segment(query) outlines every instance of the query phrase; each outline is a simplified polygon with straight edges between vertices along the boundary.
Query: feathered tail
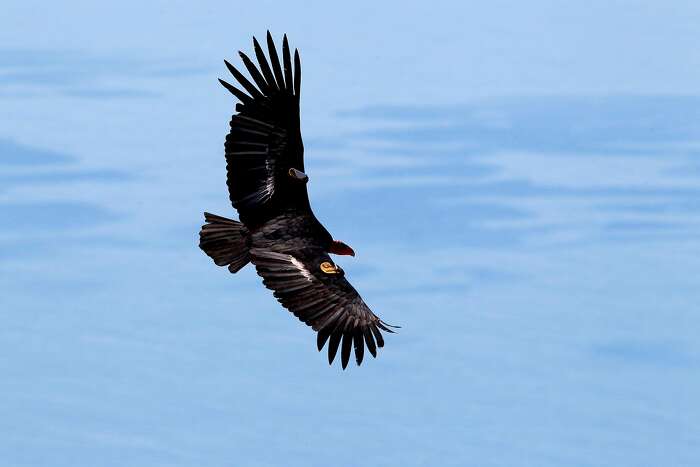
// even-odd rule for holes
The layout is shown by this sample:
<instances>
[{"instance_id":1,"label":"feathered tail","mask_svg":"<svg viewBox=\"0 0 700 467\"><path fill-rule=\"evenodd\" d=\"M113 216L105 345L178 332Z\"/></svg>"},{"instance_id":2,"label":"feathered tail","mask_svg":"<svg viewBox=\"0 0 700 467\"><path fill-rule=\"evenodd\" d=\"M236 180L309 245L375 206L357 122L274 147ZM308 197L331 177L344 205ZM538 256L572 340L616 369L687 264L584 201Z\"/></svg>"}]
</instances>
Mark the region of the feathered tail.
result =
<instances>
[{"instance_id":1,"label":"feathered tail","mask_svg":"<svg viewBox=\"0 0 700 467\"><path fill-rule=\"evenodd\" d=\"M237 221L205 212L204 214L206 223L202 227L200 231L200 241L199 246L207 255L213 259L216 265L221 266L228 266L229 271L233 273L237 272L249 262L249 248L248 243L249 231L243 224Z\"/></svg>"}]
</instances>

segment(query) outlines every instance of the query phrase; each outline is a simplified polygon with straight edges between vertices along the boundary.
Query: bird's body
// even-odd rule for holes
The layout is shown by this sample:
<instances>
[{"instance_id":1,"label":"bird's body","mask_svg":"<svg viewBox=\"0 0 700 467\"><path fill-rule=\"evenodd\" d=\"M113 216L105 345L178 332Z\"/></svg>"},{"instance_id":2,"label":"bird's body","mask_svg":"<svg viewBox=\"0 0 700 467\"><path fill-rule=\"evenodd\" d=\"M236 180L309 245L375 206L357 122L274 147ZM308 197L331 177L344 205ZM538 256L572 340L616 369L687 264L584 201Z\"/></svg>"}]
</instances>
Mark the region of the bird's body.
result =
<instances>
[{"instance_id":1,"label":"bird's body","mask_svg":"<svg viewBox=\"0 0 700 467\"><path fill-rule=\"evenodd\" d=\"M365 344L372 355L376 357L376 348L384 346L380 330L392 332L367 306L345 277L343 270L334 263L329 254L354 255L354 251L342 242L335 240L317 219L311 210L306 185L309 177L305 174L299 113L301 68L298 52L294 53L294 71L286 35L283 41L283 67L281 65L272 39L268 31L267 40L270 64L257 41L253 40L259 68L244 54L240 55L255 84L251 82L226 61L226 66L247 93L220 79L222 84L240 100L230 123L230 131L226 138L227 184L231 201L239 214L240 222L207 213L200 235L200 247L218 264L235 273L251 261L264 282L282 305L318 332L318 347L320 351L328 340L329 360L331 364L340 346L342 365L345 369L353 347L358 365L362 362Z\"/></svg>"}]
</instances>

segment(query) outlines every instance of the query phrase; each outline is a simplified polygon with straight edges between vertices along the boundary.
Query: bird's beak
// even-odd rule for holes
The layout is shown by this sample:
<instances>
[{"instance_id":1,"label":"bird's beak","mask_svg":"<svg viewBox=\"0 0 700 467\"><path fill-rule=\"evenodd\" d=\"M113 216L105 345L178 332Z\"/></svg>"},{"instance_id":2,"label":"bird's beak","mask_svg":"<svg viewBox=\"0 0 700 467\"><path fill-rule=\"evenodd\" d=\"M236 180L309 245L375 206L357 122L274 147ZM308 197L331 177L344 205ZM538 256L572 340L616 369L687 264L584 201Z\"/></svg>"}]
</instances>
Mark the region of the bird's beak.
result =
<instances>
[{"instance_id":1,"label":"bird's beak","mask_svg":"<svg viewBox=\"0 0 700 467\"><path fill-rule=\"evenodd\" d=\"M330 248L329 252L338 255L344 255L355 256L354 250L342 241L334 240Z\"/></svg>"}]
</instances>

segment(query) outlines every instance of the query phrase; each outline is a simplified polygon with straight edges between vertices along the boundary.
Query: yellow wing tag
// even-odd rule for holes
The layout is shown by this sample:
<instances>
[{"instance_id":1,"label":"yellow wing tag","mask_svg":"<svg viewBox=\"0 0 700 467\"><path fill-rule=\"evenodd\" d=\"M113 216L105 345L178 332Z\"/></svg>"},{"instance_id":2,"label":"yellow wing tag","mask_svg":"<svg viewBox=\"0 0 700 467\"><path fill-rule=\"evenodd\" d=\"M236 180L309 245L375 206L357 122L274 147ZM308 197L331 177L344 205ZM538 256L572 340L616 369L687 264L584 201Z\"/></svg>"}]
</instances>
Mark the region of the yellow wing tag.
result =
<instances>
[{"instance_id":1,"label":"yellow wing tag","mask_svg":"<svg viewBox=\"0 0 700 467\"><path fill-rule=\"evenodd\" d=\"M290 168L288 171L288 174L291 178L304 183L308 182L308 175L303 172L299 170L294 168Z\"/></svg>"},{"instance_id":2,"label":"yellow wing tag","mask_svg":"<svg viewBox=\"0 0 700 467\"><path fill-rule=\"evenodd\" d=\"M321 263L320 266L321 271L325 273L326 274L336 274L339 272L339 268L334 265L331 263L326 261Z\"/></svg>"}]
</instances>

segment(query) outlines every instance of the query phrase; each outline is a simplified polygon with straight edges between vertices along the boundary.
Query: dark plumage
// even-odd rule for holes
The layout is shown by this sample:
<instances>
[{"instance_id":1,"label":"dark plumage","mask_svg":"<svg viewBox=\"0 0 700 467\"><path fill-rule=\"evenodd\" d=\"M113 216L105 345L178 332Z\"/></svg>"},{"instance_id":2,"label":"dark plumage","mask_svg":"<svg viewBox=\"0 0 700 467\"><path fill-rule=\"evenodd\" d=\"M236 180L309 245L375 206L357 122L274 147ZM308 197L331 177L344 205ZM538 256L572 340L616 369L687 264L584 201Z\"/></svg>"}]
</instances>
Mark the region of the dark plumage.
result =
<instances>
[{"instance_id":1,"label":"dark plumage","mask_svg":"<svg viewBox=\"0 0 700 467\"><path fill-rule=\"evenodd\" d=\"M365 344L372 357L376 357L376 349L385 344L380 330L391 332L388 325L375 316L346 278L342 269L334 264L328 253L355 255L351 248L333 238L313 214L308 199L299 114L301 67L298 51L294 51L294 68L286 35L283 40L281 66L271 34L267 32L269 62L255 37L253 42L258 68L245 53L238 52L253 82L227 61L225 65L239 84L240 88L219 80L239 101L230 123L230 131L226 138L227 183L230 199L239 214L240 222L205 213L205 224L200 232L200 247L217 265L226 266L235 273L250 261L279 302L302 321L317 331L317 344L320 351L328 342L328 361L332 363L340 347L342 367L346 367L353 349L358 366L363 361Z\"/></svg>"}]
</instances>

